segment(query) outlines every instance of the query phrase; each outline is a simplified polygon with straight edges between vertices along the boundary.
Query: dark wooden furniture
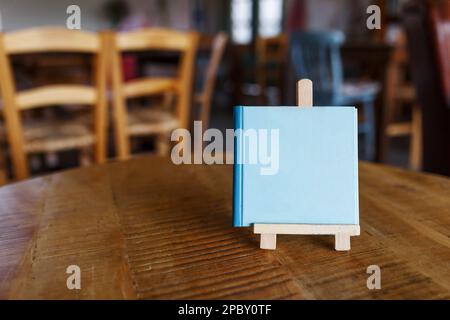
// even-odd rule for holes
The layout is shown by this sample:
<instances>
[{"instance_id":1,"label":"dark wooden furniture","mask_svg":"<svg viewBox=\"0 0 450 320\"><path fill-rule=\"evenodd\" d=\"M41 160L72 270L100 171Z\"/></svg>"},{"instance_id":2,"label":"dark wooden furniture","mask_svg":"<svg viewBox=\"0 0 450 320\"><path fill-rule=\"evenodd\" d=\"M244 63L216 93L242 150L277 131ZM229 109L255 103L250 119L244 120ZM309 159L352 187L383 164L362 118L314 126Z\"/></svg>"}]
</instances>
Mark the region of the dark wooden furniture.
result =
<instances>
[{"instance_id":1,"label":"dark wooden furniture","mask_svg":"<svg viewBox=\"0 0 450 320\"><path fill-rule=\"evenodd\" d=\"M446 1L414 1L406 3L403 13L403 22L408 38L408 49L411 61L411 71L419 102L422 106L423 148L423 170L441 174L450 175L450 91L445 83L450 83L450 74L448 66L450 35L450 4ZM445 52L447 58L442 59Z\"/></svg>"},{"instance_id":2,"label":"dark wooden furniture","mask_svg":"<svg viewBox=\"0 0 450 320\"><path fill-rule=\"evenodd\" d=\"M282 34L272 37L256 37L255 48L256 69L255 67L256 82L261 90L261 94L259 97L261 105L271 105L269 97L269 90L275 89L277 98L275 103L279 105L283 105L286 84L285 79L288 57L288 38L286 34Z\"/></svg>"},{"instance_id":3,"label":"dark wooden furniture","mask_svg":"<svg viewBox=\"0 0 450 320\"><path fill-rule=\"evenodd\" d=\"M409 63L409 59L406 47L406 36L403 32L399 32L393 40L394 49L392 50L391 57L387 72L384 96L384 110L383 115L384 131L380 134L382 135L380 155L382 162L386 162L388 158L390 141L391 138L402 136L408 136L410 141L409 150L409 167L414 170L420 170L421 166L422 150L422 141L421 108L417 101L417 97L414 85L411 82L407 75L410 68ZM403 107L407 107L411 117L405 120L401 113Z\"/></svg>"},{"instance_id":4,"label":"dark wooden furniture","mask_svg":"<svg viewBox=\"0 0 450 320\"><path fill-rule=\"evenodd\" d=\"M232 166L176 166L167 158L141 157L128 161L81 168L6 186L0 188L0 298L30 299L154 299L217 299L222 298L245 299L450 299L450 240L448 236L450 221L450 179L360 162L360 200L361 236L353 239L351 252L337 252L333 250L334 238L325 236L280 236L277 251L260 250L258 240L250 228L231 228L232 194ZM66 268L77 264L81 269L81 290L68 290ZM369 290L366 286L369 265L378 265L381 269L381 290Z\"/></svg>"},{"instance_id":5,"label":"dark wooden furniture","mask_svg":"<svg viewBox=\"0 0 450 320\"><path fill-rule=\"evenodd\" d=\"M379 90L379 86L376 82L362 81L344 81L342 61L340 53L342 45L344 41L344 34L338 31L305 31L293 33L291 40L291 57L295 70L297 79L306 78L311 79L314 84L314 104L320 106L360 106L363 115L358 126L358 132L364 136L364 151L363 155L365 160L374 160L375 156L375 124L374 103Z\"/></svg>"},{"instance_id":6,"label":"dark wooden furniture","mask_svg":"<svg viewBox=\"0 0 450 320\"><path fill-rule=\"evenodd\" d=\"M209 60L204 72L202 80L202 88L194 96L194 103L199 110L199 120L202 121L202 127L204 131L209 128L209 123L214 91L216 86L216 82L219 69L228 41L228 35L221 31L210 40L207 36L203 35L200 40L202 42L208 42Z\"/></svg>"},{"instance_id":7,"label":"dark wooden furniture","mask_svg":"<svg viewBox=\"0 0 450 320\"><path fill-rule=\"evenodd\" d=\"M363 40L353 41L349 40L344 43L341 50L344 69L349 78L358 78L369 79L380 84L380 92L385 92L387 85L387 71L392 51L392 46L380 41L361 41ZM384 106L383 95L379 94L375 102L375 112L376 142L375 161L381 161L381 150L382 134L385 130L384 115Z\"/></svg>"}]
</instances>

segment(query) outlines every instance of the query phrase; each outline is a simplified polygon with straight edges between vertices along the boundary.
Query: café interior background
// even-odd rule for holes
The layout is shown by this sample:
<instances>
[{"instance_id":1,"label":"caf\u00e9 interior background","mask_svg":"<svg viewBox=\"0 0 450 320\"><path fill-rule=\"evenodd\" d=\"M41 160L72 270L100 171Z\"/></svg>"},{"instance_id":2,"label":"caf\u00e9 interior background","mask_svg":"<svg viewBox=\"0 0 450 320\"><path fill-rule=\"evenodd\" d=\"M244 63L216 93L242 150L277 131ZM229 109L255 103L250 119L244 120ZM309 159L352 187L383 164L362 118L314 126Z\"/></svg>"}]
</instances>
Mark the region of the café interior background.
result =
<instances>
[{"instance_id":1,"label":"caf\u00e9 interior background","mask_svg":"<svg viewBox=\"0 0 450 320\"><path fill-rule=\"evenodd\" d=\"M120 32L144 28L162 27L188 31L193 29L206 38L224 32L230 37L214 78L215 82L209 115L209 127L223 129L233 128L233 105L295 105L295 82L304 75L299 74L293 47L307 44L296 42L295 34L318 30L317 38L327 33L340 32L345 37L339 48L341 55L337 63L342 64L344 81L342 85L348 93L359 97L364 96L361 101L354 99L360 114L362 127L367 125L368 129L360 134L360 159L397 166L412 170L427 171L448 175L449 167L434 150L450 150L448 131L442 123L434 127L428 123L424 123L420 111L426 108L442 108L438 106L423 106L414 76L419 61L409 56L408 36L403 24L404 6L413 1L401 0L344 0L340 1L328 0L172 0L168 1L158 0L80 0L75 3L71 1L7 1L1 0L0 4L1 26L3 34L29 28L52 26L65 27L68 16L66 10L69 5L76 4L81 8L81 30L95 32L105 30ZM82 165L76 151L38 153L27 157L32 177ZM271 61L259 62L261 53L258 49L258 39L280 39L284 36L285 55ZM4 118L0 116L3 129L0 133L2 164L7 182L15 181L14 171ZM204 78L210 56L199 49L192 84L193 98ZM381 29L370 30L366 24L368 17L367 8L374 3L381 8ZM132 145L133 153L151 153L155 151L155 143L150 139L142 139ZM30 73L25 72L16 77L16 82L34 83L33 73L39 66L41 56L34 63L27 59ZM111 124L108 128L107 147L108 159L115 159L117 147ZM153 70L145 63L135 62L133 73L144 74ZM448 19L449 11L448 2L436 0L443 20ZM278 71L274 73L267 72L264 85L259 80L259 70L268 67ZM431 136L441 136L438 147L427 147ZM190 124L196 119L195 112L191 110ZM442 72L448 78L448 68ZM272 80L268 75L278 73ZM399 77L394 82L392 73ZM370 108L365 105L369 99ZM405 95L396 94L404 91Z\"/></svg>"}]
</instances>

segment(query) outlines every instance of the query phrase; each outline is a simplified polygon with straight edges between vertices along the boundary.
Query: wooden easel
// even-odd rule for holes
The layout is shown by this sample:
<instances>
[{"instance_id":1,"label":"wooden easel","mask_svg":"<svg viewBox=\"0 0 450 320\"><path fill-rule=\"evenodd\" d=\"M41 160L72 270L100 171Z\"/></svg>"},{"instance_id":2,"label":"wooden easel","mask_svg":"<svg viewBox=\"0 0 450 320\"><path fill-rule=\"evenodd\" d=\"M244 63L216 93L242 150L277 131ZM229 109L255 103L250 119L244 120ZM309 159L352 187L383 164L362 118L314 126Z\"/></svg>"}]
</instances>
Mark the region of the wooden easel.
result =
<instances>
[{"instance_id":1,"label":"wooden easel","mask_svg":"<svg viewBox=\"0 0 450 320\"><path fill-rule=\"evenodd\" d=\"M265 249L272 250L276 249L276 238L277 234L317 235L335 235L335 250L340 251L346 251L350 250L350 237L360 235L360 225L331 225L309 224L254 224L254 234L261 234L260 245L260 249ZM297 91L297 106L308 108L313 106L313 85L311 80L303 79L298 82Z\"/></svg>"}]
</instances>

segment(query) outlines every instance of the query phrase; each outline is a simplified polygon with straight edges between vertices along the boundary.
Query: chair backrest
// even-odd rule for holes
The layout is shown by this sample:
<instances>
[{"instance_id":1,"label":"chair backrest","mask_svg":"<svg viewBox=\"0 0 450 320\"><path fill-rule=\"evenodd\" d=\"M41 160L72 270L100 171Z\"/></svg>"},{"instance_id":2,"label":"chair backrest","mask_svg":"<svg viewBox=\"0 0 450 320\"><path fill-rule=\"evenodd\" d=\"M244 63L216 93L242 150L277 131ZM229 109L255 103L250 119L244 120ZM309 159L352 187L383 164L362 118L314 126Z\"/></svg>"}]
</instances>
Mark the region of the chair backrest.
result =
<instances>
[{"instance_id":1,"label":"chair backrest","mask_svg":"<svg viewBox=\"0 0 450 320\"><path fill-rule=\"evenodd\" d=\"M437 22L433 13L440 1L410 0L405 4L402 14L402 20L407 36L408 49L411 63L411 72L417 95L418 101L422 108L423 144L423 170L446 175L450 175L450 150L449 146L450 128L450 110L448 106L447 93L442 79L448 75L448 71L443 64L439 53L449 40L443 41L443 35L449 36L449 32L439 31L440 36L436 36L436 31L450 21L450 16ZM441 1L444 6L449 2Z\"/></svg>"},{"instance_id":2,"label":"chair backrest","mask_svg":"<svg viewBox=\"0 0 450 320\"><path fill-rule=\"evenodd\" d=\"M343 33L338 31L307 31L293 33L291 40L291 57L297 78L307 78L312 80L314 84L314 100L317 105L331 104L342 86L343 80L342 62L340 52L340 48L345 39Z\"/></svg>"},{"instance_id":3,"label":"chair backrest","mask_svg":"<svg viewBox=\"0 0 450 320\"><path fill-rule=\"evenodd\" d=\"M209 124L210 110L219 67L225 50L228 39L228 34L221 32L216 35L213 40L211 46L211 52L208 65L205 72L202 91L198 97L201 106L200 119L202 122L204 131L208 128Z\"/></svg>"},{"instance_id":4,"label":"chair backrest","mask_svg":"<svg viewBox=\"0 0 450 320\"><path fill-rule=\"evenodd\" d=\"M434 6L430 6L430 17L436 46L437 60L441 71L440 73L441 87L445 95L447 101L447 105L450 109L450 3L442 1Z\"/></svg>"},{"instance_id":5,"label":"chair backrest","mask_svg":"<svg viewBox=\"0 0 450 320\"><path fill-rule=\"evenodd\" d=\"M105 37L94 33L71 30L60 27L41 27L0 34L0 84L4 105L4 115L15 175L18 180L29 176L25 153L23 129L21 121L21 111L30 109L56 105L78 104L95 106L94 113L94 130L96 139L95 156L97 162L103 162L106 157L106 66ZM10 56L16 55L33 54L35 53L70 53L93 54L95 71L93 86L85 85L72 85L68 84L60 85L47 85L21 91L16 90L13 70Z\"/></svg>"},{"instance_id":6,"label":"chair backrest","mask_svg":"<svg viewBox=\"0 0 450 320\"><path fill-rule=\"evenodd\" d=\"M138 97L155 95L173 92L177 97L176 108L175 112L181 127L188 128L189 122L194 63L198 42L198 34L194 32L185 32L161 28L152 28L128 32L111 34L112 61L113 65L113 91L115 126L117 142L117 154L119 159L126 159L129 155L129 144L127 130L127 124L126 99ZM141 52L144 51L180 52L181 56L177 77L146 77L135 79L125 82L122 75L121 54L125 52Z\"/></svg>"}]
</instances>

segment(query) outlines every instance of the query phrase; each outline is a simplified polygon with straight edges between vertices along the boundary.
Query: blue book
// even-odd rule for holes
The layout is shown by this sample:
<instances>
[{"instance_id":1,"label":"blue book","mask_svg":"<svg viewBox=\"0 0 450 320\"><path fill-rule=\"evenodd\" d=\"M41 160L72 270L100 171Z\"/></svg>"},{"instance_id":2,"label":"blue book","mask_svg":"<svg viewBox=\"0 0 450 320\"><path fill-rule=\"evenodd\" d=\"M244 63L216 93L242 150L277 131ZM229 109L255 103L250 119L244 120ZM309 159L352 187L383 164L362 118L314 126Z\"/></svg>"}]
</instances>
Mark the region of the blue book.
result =
<instances>
[{"instance_id":1,"label":"blue book","mask_svg":"<svg viewBox=\"0 0 450 320\"><path fill-rule=\"evenodd\" d=\"M355 107L314 107L310 108L288 107L251 107L237 106L235 110L234 179L233 204L233 223L236 228L256 224L330 224L359 225L358 189L357 112Z\"/></svg>"}]
</instances>

